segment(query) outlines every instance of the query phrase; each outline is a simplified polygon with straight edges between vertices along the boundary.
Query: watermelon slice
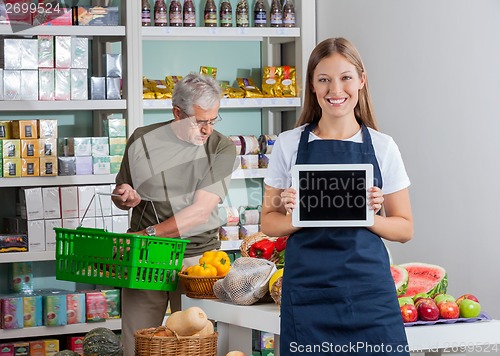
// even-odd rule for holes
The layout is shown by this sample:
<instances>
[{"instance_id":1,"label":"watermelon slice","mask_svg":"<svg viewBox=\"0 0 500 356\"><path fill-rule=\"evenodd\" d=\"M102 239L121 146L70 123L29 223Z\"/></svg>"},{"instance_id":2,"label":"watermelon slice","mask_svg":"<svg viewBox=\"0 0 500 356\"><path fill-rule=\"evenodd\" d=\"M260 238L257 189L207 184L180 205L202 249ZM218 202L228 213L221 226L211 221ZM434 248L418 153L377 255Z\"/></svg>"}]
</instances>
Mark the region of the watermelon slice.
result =
<instances>
[{"instance_id":1,"label":"watermelon slice","mask_svg":"<svg viewBox=\"0 0 500 356\"><path fill-rule=\"evenodd\" d=\"M396 265L391 265L390 267L392 276L394 281L397 293L397 296L402 295L406 292L408 285L409 276L407 270L404 268L400 266Z\"/></svg>"},{"instance_id":2,"label":"watermelon slice","mask_svg":"<svg viewBox=\"0 0 500 356\"><path fill-rule=\"evenodd\" d=\"M400 267L404 267L407 271L409 277L408 282L408 286L404 295L403 296L413 297L416 293L426 293L430 296L440 293L446 293L448 283L446 270L439 266L430 264L413 262L413 263L400 264Z\"/></svg>"}]
</instances>

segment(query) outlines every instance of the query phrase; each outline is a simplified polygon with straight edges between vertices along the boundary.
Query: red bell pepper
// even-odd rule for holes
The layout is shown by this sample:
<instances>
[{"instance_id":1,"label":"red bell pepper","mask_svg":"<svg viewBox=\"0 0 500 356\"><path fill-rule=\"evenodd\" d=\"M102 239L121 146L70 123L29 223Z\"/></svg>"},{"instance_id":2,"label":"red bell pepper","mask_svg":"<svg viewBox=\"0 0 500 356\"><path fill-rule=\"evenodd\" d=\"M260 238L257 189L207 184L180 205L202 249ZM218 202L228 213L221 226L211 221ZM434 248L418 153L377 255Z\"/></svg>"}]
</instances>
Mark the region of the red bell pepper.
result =
<instances>
[{"instance_id":1,"label":"red bell pepper","mask_svg":"<svg viewBox=\"0 0 500 356\"><path fill-rule=\"evenodd\" d=\"M249 256L252 257L261 258L269 260L272 256L275 248L275 242L267 239L263 239L252 244L249 250Z\"/></svg>"},{"instance_id":2,"label":"red bell pepper","mask_svg":"<svg viewBox=\"0 0 500 356\"><path fill-rule=\"evenodd\" d=\"M285 250L286 246L287 240L289 236L282 236L284 237L280 237L276 240L275 247L278 252Z\"/></svg>"}]
</instances>

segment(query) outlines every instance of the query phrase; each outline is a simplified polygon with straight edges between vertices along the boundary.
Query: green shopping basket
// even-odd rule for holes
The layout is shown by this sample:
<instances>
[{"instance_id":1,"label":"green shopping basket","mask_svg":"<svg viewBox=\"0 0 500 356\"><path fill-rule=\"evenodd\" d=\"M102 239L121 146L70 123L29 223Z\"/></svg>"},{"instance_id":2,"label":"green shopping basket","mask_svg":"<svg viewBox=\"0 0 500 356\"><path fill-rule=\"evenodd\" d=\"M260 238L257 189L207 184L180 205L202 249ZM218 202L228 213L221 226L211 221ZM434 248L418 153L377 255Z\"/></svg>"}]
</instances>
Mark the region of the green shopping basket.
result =
<instances>
[{"instance_id":1,"label":"green shopping basket","mask_svg":"<svg viewBox=\"0 0 500 356\"><path fill-rule=\"evenodd\" d=\"M75 229L59 228L54 228L56 235L56 279L62 280L127 288L169 291L175 290L178 282L178 273L181 269L185 250L189 240L174 238L165 238L132 234L124 234L108 232L106 230L79 226Z\"/></svg>"}]
</instances>

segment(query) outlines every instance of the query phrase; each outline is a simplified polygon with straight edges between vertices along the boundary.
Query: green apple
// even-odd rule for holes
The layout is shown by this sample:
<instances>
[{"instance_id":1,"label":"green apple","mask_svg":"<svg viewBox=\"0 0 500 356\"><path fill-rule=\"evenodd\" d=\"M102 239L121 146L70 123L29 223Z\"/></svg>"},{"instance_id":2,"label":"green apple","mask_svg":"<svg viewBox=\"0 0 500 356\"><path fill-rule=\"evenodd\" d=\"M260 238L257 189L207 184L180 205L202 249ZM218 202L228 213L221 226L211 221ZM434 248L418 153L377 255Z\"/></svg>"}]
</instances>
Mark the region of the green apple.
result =
<instances>
[{"instance_id":1,"label":"green apple","mask_svg":"<svg viewBox=\"0 0 500 356\"><path fill-rule=\"evenodd\" d=\"M481 312L481 305L477 302L474 301L470 299L465 299L463 300L462 300L459 306L460 313L460 317L465 318L475 318L479 316Z\"/></svg>"},{"instance_id":2,"label":"green apple","mask_svg":"<svg viewBox=\"0 0 500 356\"><path fill-rule=\"evenodd\" d=\"M399 305L400 307L406 304L409 304L414 305L414 302L412 298L410 297L399 297L398 299Z\"/></svg>"},{"instance_id":3,"label":"green apple","mask_svg":"<svg viewBox=\"0 0 500 356\"><path fill-rule=\"evenodd\" d=\"M434 301L438 304L444 301L450 301L454 302L456 301L455 299L452 295L446 294L439 294L434 297Z\"/></svg>"}]
</instances>

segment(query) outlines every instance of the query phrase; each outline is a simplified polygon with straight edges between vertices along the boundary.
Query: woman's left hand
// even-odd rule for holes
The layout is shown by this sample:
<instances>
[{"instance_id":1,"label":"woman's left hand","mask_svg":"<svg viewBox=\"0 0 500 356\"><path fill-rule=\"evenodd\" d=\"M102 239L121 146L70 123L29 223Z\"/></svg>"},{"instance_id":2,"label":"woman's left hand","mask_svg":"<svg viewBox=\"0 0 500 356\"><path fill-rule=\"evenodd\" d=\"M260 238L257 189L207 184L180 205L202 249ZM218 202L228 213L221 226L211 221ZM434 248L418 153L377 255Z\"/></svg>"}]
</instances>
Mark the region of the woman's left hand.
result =
<instances>
[{"instance_id":1,"label":"woman's left hand","mask_svg":"<svg viewBox=\"0 0 500 356\"><path fill-rule=\"evenodd\" d=\"M374 211L376 215L380 210L384 201L384 197L381 189L377 187L371 187L369 190L368 203L371 210L375 210Z\"/></svg>"}]
</instances>

